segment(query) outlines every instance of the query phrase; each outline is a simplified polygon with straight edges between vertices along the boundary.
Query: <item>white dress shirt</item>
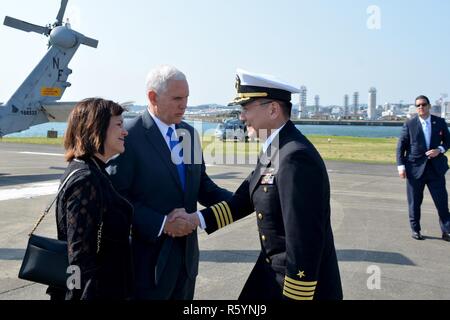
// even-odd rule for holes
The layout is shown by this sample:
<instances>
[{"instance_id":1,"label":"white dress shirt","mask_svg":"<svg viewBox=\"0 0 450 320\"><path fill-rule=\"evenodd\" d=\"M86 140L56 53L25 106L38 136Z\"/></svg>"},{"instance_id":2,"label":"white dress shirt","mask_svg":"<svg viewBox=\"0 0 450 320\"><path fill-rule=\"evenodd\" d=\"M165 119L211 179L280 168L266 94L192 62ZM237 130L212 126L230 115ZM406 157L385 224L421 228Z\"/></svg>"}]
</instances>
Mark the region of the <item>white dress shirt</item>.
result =
<instances>
[{"instance_id":1,"label":"white dress shirt","mask_svg":"<svg viewBox=\"0 0 450 320\"><path fill-rule=\"evenodd\" d=\"M271 134L265 142L263 143L262 148L263 153L266 153L267 150L270 145L278 134L286 124L286 123L279 128L273 132Z\"/></svg>"},{"instance_id":2,"label":"white dress shirt","mask_svg":"<svg viewBox=\"0 0 450 320\"><path fill-rule=\"evenodd\" d=\"M170 126L172 128L176 139L177 138L178 138L176 131L176 129L175 124L167 125L167 124L163 122L158 118L147 108L147 110L152 118L156 124L161 134L166 142L169 151L171 151L170 146L170 139L167 135L167 132ZM200 221L200 226L203 230L205 227L205 222L203 217L198 211L197 215L198 214ZM167 215L166 215L163 220L162 225L159 232L158 237L162 234L167 219Z\"/></svg>"},{"instance_id":3,"label":"white dress shirt","mask_svg":"<svg viewBox=\"0 0 450 320\"><path fill-rule=\"evenodd\" d=\"M175 137L175 138L179 138L177 136L175 124L167 125L167 124L163 122L158 118L147 108L147 110L152 118L156 124L168 147L169 151L171 151L170 146L170 140L168 136L167 137L167 132L170 126L171 129L172 127Z\"/></svg>"}]
</instances>

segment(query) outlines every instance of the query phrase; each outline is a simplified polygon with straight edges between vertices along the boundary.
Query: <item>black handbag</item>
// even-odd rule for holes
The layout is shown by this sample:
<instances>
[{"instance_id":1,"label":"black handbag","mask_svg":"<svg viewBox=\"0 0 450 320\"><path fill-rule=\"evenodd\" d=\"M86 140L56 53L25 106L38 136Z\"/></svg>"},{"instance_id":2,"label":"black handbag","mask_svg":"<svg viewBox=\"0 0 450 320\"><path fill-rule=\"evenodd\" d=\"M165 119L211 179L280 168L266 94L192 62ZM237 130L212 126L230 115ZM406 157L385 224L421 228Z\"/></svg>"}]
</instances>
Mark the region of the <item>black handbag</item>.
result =
<instances>
[{"instance_id":1,"label":"black handbag","mask_svg":"<svg viewBox=\"0 0 450 320\"><path fill-rule=\"evenodd\" d=\"M66 283L68 275L66 271L68 267L67 242L31 234L27 246L26 251L18 277L21 279L27 280L60 288L66 288Z\"/></svg>"},{"instance_id":2,"label":"black handbag","mask_svg":"<svg viewBox=\"0 0 450 320\"><path fill-rule=\"evenodd\" d=\"M59 194L67 182L75 173L82 169L78 169L71 172L58 189L57 195L38 220L29 235L29 239L18 277L22 279L31 281L63 289L67 289L67 277L70 275L66 272L69 266L68 259L68 253L67 242L60 240L39 236L33 234L37 228L49 211L55 202ZM98 232L97 239L97 254L100 248L100 243L103 221L101 221Z\"/></svg>"}]
</instances>

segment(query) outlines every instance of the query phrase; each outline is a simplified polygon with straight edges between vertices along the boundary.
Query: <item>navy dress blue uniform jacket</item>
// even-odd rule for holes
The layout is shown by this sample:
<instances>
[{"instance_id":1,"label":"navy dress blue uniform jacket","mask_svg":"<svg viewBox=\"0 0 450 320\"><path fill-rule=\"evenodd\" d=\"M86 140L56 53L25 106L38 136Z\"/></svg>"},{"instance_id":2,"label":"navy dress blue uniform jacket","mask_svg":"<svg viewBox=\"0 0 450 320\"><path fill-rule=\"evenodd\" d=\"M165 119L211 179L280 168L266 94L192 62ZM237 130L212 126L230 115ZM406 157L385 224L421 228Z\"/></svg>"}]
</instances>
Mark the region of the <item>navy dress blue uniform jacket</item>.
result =
<instances>
[{"instance_id":1,"label":"navy dress blue uniform jacket","mask_svg":"<svg viewBox=\"0 0 450 320\"><path fill-rule=\"evenodd\" d=\"M197 234L196 230L184 238L173 238L163 234L158 237L165 215L169 214L174 208L185 208L187 212L197 212L197 201L206 207L229 198L232 193L217 186L208 176L205 170L199 136L192 126L182 122L176 127L185 133L184 138L185 190L183 190L176 166L172 161L169 149L156 124L147 111L126 125L129 134L125 140L125 152L112 163L111 170L111 178L117 190L123 194L134 206L134 215L132 225L132 240L136 285L141 291L152 290L151 288L158 284L163 273L167 273L177 279L177 275L168 261L173 251L174 242L182 240L181 245L184 251L184 258L185 270L189 278L194 280L198 273L199 253Z\"/></svg>"},{"instance_id":2,"label":"navy dress blue uniform jacket","mask_svg":"<svg viewBox=\"0 0 450 320\"><path fill-rule=\"evenodd\" d=\"M263 300L286 299L301 300L322 299L342 299L342 290L330 219L330 188L326 167L314 146L297 130L292 122L288 121L279 133L279 145L273 142L266 153L262 156L255 169L241 185L229 201L224 201L202 211L207 226L206 233L211 233L256 211L261 249L260 256L239 298L243 300Z\"/></svg>"}]
</instances>

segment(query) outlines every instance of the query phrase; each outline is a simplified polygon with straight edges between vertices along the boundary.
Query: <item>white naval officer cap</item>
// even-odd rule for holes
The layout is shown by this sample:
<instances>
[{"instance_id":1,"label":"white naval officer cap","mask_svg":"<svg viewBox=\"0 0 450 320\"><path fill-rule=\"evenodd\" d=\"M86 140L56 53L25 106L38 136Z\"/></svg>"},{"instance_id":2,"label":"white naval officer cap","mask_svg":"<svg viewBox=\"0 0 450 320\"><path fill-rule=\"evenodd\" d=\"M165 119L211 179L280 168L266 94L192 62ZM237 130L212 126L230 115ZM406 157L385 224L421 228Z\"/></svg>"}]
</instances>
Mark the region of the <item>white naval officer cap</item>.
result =
<instances>
[{"instance_id":1,"label":"white naval officer cap","mask_svg":"<svg viewBox=\"0 0 450 320\"><path fill-rule=\"evenodd\" d=\"M278 100L290 102L292 93L300 93L299 89L271 75L251 73L242 69L237 69L236 82L235 86L237 91L237 97L228 105L243 105L257 98L261 98Z\"/></svg>"}]
</instances>

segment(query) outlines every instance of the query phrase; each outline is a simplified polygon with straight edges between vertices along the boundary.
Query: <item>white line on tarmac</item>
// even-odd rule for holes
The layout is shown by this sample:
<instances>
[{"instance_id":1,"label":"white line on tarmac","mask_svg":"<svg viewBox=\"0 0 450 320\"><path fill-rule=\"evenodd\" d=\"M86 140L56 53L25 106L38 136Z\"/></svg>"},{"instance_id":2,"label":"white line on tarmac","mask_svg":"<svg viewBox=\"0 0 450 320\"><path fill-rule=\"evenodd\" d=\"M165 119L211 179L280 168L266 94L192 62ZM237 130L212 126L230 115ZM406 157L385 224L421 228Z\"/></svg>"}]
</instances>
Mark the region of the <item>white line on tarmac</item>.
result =
<instances>
[{"instance_id":1,"label":"white line on tarmac","mask_svg":"<svg viewBox=\"0 0 450 320\"><path fill-rule=\"evenodd\" d=\"M51 153L47 153L31 152L19 152L17 153L24 154L33 155L37 155L54 156L65 156L62 154Z\"/></svg>"},{"instance_id":2,"label":"white line on tarmac","mask_svg":"<svg viewBox=\"0 0 450 320\"><path fill-rule=\"evenodd\" d=\"M0 190L0 201L12 200L16 199L31 198L40 196L56 194L59 185L59 181L51 181L53 182L30 184L24 185L24 188L4 189Z\"/></svg>"}]
</instances>

